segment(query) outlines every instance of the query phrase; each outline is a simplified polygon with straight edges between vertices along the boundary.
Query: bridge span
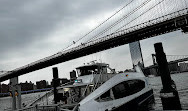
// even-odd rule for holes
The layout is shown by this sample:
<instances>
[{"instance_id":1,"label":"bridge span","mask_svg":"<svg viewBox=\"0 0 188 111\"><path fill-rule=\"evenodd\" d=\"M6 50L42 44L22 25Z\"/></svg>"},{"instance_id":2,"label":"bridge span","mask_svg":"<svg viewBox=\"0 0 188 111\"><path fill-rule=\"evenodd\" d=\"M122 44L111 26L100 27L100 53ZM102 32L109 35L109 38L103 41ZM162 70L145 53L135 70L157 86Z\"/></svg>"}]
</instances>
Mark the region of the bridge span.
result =
<instances>
[{"instance_id":1,"label":"bridge span","mask_svg":"<svg viewBox=\"0 0 188 111\"><path fill-rule=\"evenodd\" d=\"M148 21L129 28L124 30L121 30L111 34L98 39L93 40L86 43L82 43L82 44L62 52L59 52L53 55L39 60L29 64L13 70L2 75L0 75L0 82L7 80L11 78L15 77L34 71L54 65L60 63L67 61L84 56L98 52L108 49L123 45L129 43L140 40L160 35L178 30L183 30L181 31L186 32L188 27L188 8L186 8L176 12L151 20Z\"/></svg>"}]
</instances>

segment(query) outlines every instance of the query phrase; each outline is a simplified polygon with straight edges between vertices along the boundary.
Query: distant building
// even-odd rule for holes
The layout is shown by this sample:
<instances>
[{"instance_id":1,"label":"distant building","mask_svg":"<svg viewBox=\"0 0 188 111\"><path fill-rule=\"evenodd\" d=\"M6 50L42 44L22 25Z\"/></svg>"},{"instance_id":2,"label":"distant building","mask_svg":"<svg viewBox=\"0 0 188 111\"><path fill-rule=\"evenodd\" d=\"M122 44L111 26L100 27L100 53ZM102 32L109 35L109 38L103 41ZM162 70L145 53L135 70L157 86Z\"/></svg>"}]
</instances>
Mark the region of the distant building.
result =
<instances>
[{"instance_id":1,"label":"distant building","mask_svg":"<svg viewBox=\"0 0 188 111\"><path fill-rule=\"evenodd\" d=\"M2 84L0 88L1 93L8 93L9 91L9 85L3 84Z\"/></svg>"},{"instance_id":2,"label":"distant building","mask_svg":"<svg viewBox=\"0 0 188 111\"><path fill-rule=\"evenodd\" d=\"M47 88L47 84L46 80L40 80L42 81L37 81L36 83L37 89L40 89Z\"/></svg>"},{"instance_id":3,"label":"distant building","mask_svg":"<svg viewBox=\"0 0 188 111\"><path fill-rule=\"evenodd\" d=\"M30 80L29 84L27 81L24 83L20 83L21 87L21 91L25 91L32 90L34 89L34 85Z\"/></svg>"}]
</instances>

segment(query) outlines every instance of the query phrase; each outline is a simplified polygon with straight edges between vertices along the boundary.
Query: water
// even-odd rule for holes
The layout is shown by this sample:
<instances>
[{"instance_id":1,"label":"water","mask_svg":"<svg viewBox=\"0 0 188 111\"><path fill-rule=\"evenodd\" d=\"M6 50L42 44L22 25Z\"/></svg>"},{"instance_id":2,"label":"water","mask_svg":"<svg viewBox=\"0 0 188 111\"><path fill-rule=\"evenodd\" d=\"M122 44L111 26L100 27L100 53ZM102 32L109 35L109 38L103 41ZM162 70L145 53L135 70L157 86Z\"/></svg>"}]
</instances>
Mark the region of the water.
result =
<instances>
[{"instance_id":1,"label":"water","mask_svg":"<svg viewBox=\"0 0 188 111\"><path fill-rule=\"evenodd\" d=\"M42 96L47 92L40 92L36 93L33 93L22 95L22 103L28 104L33 101L40 97L41 96ZM4 98L0 98L0 111L3 111L5 109L10 109L12 105L11 98L12 97L2 97Z\"/></svg>"},{"instance_id":2,"label":"water","mask_svg":"<svg viewBox=\"0 0 188 111\"><path fill-rule=\"evenodd\" d=\"M171 75L172 79L175 81L177 89L179 93L180 101L183 109L188 109L188 72L184 73L175 74ZM155 104L154 109L157 110L162 110L162 105L161 100L159 96L159 92L162 87L161 80L161 78L159 77L151 77L153 78L149 78L149 79L154 91L155 100ZM38 93L34 93L30 94L22 95L22 103L24 102L26 104L30 103L30 102L35 100L37 98L45 94L47 92L40 92ZM9 97L3 97L5 98L0 98L0 111L4 111L3 110L11 107L11 98Z\"/></svg>"},{"instance_id":3,"label":"water","mask_svg":"<svg viewBox=\"0 0 188 111\"><path fill-rule=\"evenodd\" d=\"M188 109L188 72L184 73L175 74L171 75L171 76L175 83L179 94L181 105L183 109ZM159 93L162 87L161 78L159 77L152 77L154 78L149 78L150 82L150 83L152 86L154 91L155 101L156 102L155 105L154 109L157 110L162 110L162 103L160 97L159 98L160 93Z\"/></svg>"}]
</instances>

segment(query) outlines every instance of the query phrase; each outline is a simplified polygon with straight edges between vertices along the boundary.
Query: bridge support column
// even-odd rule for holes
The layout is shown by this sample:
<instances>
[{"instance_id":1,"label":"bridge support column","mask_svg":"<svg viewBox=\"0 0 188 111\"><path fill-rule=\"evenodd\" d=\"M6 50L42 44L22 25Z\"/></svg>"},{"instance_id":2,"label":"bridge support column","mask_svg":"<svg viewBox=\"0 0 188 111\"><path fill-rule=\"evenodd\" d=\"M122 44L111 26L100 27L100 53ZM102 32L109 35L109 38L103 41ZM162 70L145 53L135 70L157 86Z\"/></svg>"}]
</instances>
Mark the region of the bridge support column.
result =
<instances>
[{"instance_id":1,"label":"bridge support column","mask_svg":"<svg viewBox=\"0 0 188 111\"><path fill-rule=\"evenodd\" d=\"M144 64L142 54L140 43L141 42L137 41L135 42L129 43L130 52L133 65L133 69L136 65L138 65L142 68L144 68Z\"/></svg>"},{"instance_id":2,"label":"bridge support column","mask_svg":"<svg viewBox=\"0 0 188 111\"><path fill-rule=\"evenodd\" d=\"M168 64L167 62L165 52L164 54L162 43L158 43L154 44L156 55L156 59L158 64L159 70L161 77L163 87L160 92L160 95L163 107L163 110L181 110L181 106L178 93L176 89L176 88L175 84L171 78L170 73L168 68Z\"/></svg>"},{"instance_id":3,"label":"bridge support column","mask_svg":"<svg viewBox=\"0 0 188 111\"><path fill-rule=\"evenodd\" d=\"M59 100L58 96L57 87L59 85L58 78L59 80L58 75L58 71L57 67L53 67L52 70L53 68L53 81L54 95L54 101L56 105L58 101L59 103L58 99Z\"/></svg>"}]
</instances>

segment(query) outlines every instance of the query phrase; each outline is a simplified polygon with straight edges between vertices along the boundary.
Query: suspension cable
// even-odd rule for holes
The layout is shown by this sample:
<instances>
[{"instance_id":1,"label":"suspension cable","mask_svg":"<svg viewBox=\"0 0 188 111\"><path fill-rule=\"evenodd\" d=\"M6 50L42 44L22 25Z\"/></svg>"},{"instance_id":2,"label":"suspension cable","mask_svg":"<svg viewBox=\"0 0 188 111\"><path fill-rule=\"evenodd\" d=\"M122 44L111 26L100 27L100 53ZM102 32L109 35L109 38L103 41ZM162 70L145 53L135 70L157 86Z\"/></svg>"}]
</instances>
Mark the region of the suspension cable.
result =
<instances>
[{"instance_id":1,"label":"suspension cable","mask_svg":"<svg viewBox=\"0 0 188 111\"><path fill-rule=\"evenodd\" d=\"M117 29L115 32L118 31L124 27L129 24L143 15L147 12L149 11L164 1L166 0L163 0L161 1L155 5L153 6L143 13L139 15L139 16L132 20L130 22L123 26Z\"/></svg>"},{"instance_id":2,"label":"suspension cable","mask_svg":"<svg viewBox=\"0 0 188 111\"><path fill-rule=\"evenodd\" d=\"M130 2L125 5L120 9L113 14L108 18L97 26L93 29L80 38L78 40L74 41L75 42L69 45L65 48L64 47L63 51L75 44L77 42L78 42L87 36L98 28L102 25L113 17L126 7L134 1L135 0L131 0Z\"/></svg>"},{"instance_id":3,"label":"suspension cable","mask_svg":"<svg viewBox=\"0 0 188 111\"><path fill-rule=\"evenodd\" d=\"M87 41L88 42L98 37L106 32L121 22L134 13L138 10L142 8L144 6L152 0L146 0L146 1L142 3L142 4L137 7L132 11L121 18L111 25L104 30L100 32L100 33L96 35L92 38Z\"/></svg>"}]
</instances>

